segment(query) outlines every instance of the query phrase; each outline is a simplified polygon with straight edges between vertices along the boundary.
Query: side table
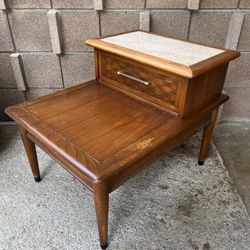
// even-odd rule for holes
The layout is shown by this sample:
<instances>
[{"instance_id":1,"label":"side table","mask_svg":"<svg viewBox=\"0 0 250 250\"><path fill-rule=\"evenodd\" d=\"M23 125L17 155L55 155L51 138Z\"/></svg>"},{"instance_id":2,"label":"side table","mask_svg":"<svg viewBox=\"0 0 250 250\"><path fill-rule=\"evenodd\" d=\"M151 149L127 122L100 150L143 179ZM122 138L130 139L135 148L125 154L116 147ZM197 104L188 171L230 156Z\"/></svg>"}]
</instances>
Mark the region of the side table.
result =
<instances>
[{"instance_id":1,"label":"side table","mask_svg":"<svg viewBox=\"0 0 250 250\"><path fill-rule=\"evenodd\" d=\"M94 48L95 58L96 79L91 81L74 86L40 98L7 108L5 112L17 122L34 178L37 183L41 180L36 152L36 145L46 152L90 190L94 196L95 205L101 248L106 249L108 245L108 218L109 194L125 182L141 171L145 166L159 157L168 150L177 146L199 130L203 129L203 133L198 164L203 164L208 152L208 147L215 124L219 106L228 100L228 96L221 94L229 62L241 54L235 51L212 47L140 31L135 31L104 38L90 39L85 42Z\"/></svg>"}]
</instances>

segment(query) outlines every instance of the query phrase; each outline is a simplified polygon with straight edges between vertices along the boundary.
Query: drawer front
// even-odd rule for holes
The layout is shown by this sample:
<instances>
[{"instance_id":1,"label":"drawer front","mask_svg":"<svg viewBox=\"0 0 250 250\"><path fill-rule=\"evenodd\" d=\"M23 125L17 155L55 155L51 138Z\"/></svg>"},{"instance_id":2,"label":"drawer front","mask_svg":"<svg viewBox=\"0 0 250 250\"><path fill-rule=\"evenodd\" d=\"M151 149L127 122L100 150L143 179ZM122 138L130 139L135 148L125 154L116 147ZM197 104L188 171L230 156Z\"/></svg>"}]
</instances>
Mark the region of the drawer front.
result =
<instances>
[{"instance_id":1,"label":"drawer front","mask_svg":"<svg viewBox=\"0 0 250 250\"><path fill-rule=\"evenodd\" d=\"M116 88L121 89L121 90L137 96L151 102L152 103L175 112L177 111L177 96L179 81L179 79L173 77L161 71L127 59L104 52L99 52L98 58L99 60L99 77L100 79Z\"/></svg>"}]
</instances>

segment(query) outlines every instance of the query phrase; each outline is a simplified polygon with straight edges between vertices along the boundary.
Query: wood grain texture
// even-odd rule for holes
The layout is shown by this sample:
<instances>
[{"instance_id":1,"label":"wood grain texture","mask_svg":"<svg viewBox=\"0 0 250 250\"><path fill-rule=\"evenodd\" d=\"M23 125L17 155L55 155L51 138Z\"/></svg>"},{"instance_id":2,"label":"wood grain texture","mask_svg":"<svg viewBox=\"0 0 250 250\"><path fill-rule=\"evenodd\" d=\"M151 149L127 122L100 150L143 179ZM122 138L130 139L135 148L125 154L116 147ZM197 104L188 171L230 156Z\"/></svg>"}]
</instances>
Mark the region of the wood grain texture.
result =
<instances>
[{"instance_id":1,"label":"wood grain texture","mask_svg":"<svg viewBox=\"0 0 250 250\"><path fill-rule=\"evenodd\" d=\"M199 162L204 162L207 156L209 147L209 144L211 140L213 131L216 123L216 120L219 108L215 108L212 112L211 115L211 119L209 124L204 128L203 132L201 145L199 157Z\"/></svg>"},{"instance_id":2,"label":"wood grain texture","mask_svg":"<svg viewBox=\"0 0 250 250\"><path fill-rule=\"evenodd\" d=\"M183 87L182 91L181 89L182 95L181 105L179 109L180 111L179 116L184 117L190 116L190 115L200 109L208 106L215 101L220 98L223 88L228 67L228 64L224 64L217 67L209 70L205 73L202 74L197 77L187 80L187 86L181 86Z\"/></svg>"},{"instance_id":3,"label":"wood grain texture","mask_svg":"<svg viewBox=\"0 0 250 250\"><path fill-rule=\"evenodd\" d=\"M93 181L100 181L111 180L114 174L121 175L124 170L160 147L171 140L171 145L175 146L179 144L180 139L174 139L180 136L186 138L185 131L192 131L197 127L205 127L209 119L208 115L210 111L227 100L228 98L223 95L215 102L211 105L197 112L190 118L182 119L137 100L107 87L96 81L92 81L87 83L78 85L23 104L8 108L6 112L24 128L29 133L29 137L66 168L70 172L82 180L82 182L93 191ZM160 151L161 153L165 150L164 147Z\"/></svg>"},{"instance_id":4,"label":"wood grain texture","mask_svg":"<svg viewBox=\"0 0 250 250\"><path fill-rule=\"evenodd\" d=\"M27 137L27 131L21 127L19 127L19 131L22 139L25 150L29 161L34 179L39 181L41 177L40 178L40 173L39 168L37 156L35 144Z\"/></svg>"},{"instance_id":5,"label":"wood grain texture","mask_svg":"<svg viewBox=\"0 0 250 250\"><path fill-rule=\"evenodd\" d=\"M110 55L109 53L101 52L99 54L99 65L100 79L106 83L108 83L114 87L122 90L135 96L140 97L158 105L169 109L175 111L177 110L178 103L177 102L177 95L178 85L181 79L176 76L171 75L153 68L147 67L145 65L139 64L131 60L127 60L118 56ZM149 85L146 85L117 74L118 71L123 72L139 79L141 79L149 83Z\"/></svg>"},{"instance_id":6,"label":"wood grain texture","mask_svg":"<svg viewBox=\"0 0 250 250\"><path fill-rule=\"evenodd\" d=\"M94 185L94 199L96 214L98 229L99 233L100 243L102 249L106 247L108 244L108 220L109 200L109 193L108 186L104 183L95 182Z\"/></svg>"},{"instance_id":7,"label":"wood grain texture","mask_svg":"<svg viewBox=\"0 0 250 250\"><path fill-rule=\"evenodd\" d=\"M224 50L224 52L200 62L197 63L190 66L186 66L182 64L167 60L157 57L140 52L122 47L117 45L106 42L101 40L101 38L94 39L87 39L84 43L92 47L114 54L119 55L132 60L154 67L188 78L192 78L196 77L210 69L218 67L219 65L227 63L232 60L240 56L240 52L222 48L218 48ZM201 43L186 41L193 44L205 45L204 44ZM206 46L209 48L217 48L212 46ZM182 39L176 39L182 41ZM148 32L144 31L140 31L143 32Z\"/></svg>"},{"instance_id":8,"label":"wood grain texture","mask_svg":"<svg viewBox=\"0 0 250 250\"><path fill-rule=\"evenodd\" d=\"M20 127L20 131L29 160L34 177L40 179L40 175L35 150L35 144L47 153L93 192L101 248L106 249L108 242L108 220L109 194L125 182L137 174L149 164L169 150L177 146L199 130L204 129L199 160L205 161L219 106L228 100L228 96L221 94L228 66L229 61L239 56L239 52L226 50L220 54L189 67L131 50L103 42L98 39L93 39L85 42L94 47L96 80L74 86L43 97L7 108L5 112L17 122ZM126 75L117 74L118 71Z\"/></svg>"},{"instance_id":9,"label":"wood grain texture","mask_svg":"<svg viewBox=\"0 0 250 250\"><path fill-rule=\"evenodd\" d=\"M198 110L209 105L221 96L222 91L228 66L228 64L223 64L216 68L211 69L200 75L191 79L186 78L167 72L158 69L154 67L149 67L135 61L118 56L102 51L97 50L96 52L98 60L97 70L99 79L106 85L135 98L148 103L158 108L181 117L187 117ZM150 83L147 85L117 74L118 71L123 72L129 75Z\"/></svg>"}]
</instances>

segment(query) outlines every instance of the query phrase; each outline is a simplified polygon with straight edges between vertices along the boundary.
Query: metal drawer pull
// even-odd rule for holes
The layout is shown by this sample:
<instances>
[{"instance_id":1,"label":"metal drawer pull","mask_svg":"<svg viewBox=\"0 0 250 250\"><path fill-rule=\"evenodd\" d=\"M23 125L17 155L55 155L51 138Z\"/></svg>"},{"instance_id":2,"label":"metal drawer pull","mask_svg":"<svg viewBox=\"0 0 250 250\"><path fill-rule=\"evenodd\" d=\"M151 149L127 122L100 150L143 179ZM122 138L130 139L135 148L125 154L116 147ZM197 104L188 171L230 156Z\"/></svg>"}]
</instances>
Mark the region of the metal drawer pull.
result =
<instances>
[{"instance_id":1,"label":"metal drawer pull","mask_svg":"<svg viewBox=\"0 0 250 250\"><path fill-rule=\"evenodd\" d=\"M121 75L130 79L134 80L143 84L147 86L151 83L146 81L145 81L136 77L130 75L122 72L121 71L117 71L117 74L120 75Z\"/></svg>"}]
</instances>

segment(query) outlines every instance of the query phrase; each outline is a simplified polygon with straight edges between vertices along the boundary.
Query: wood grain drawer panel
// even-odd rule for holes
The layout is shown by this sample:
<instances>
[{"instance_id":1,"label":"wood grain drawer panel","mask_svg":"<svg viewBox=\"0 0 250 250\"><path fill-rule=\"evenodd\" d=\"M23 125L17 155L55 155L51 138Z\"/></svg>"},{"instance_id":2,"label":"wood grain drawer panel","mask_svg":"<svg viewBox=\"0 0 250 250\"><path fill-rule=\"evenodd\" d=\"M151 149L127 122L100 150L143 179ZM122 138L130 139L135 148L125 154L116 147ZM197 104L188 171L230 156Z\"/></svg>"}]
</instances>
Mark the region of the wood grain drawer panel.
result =
<instances>
[{"instance_id":1,"label":"wood grain drawer panel","mask_svg":"<svg viewBox=\"0 0 250 250\"><path fill-rule=\"evenodd\" d=\"M130 60L117 56L104 52L100 52L98 58L99 56L99 75L100 79L116 88L120 89L127 92L151 102L155 104L163 107L175 112L177 111L177 96L179 81L180 80L172 76L168 75L163 72ZM140 79L149 83L149 85L146 85L133 79L128 78L125 76L117 74L118 71L134 77Z\"/></svg>"}]
</instances>

